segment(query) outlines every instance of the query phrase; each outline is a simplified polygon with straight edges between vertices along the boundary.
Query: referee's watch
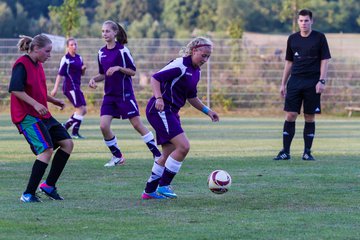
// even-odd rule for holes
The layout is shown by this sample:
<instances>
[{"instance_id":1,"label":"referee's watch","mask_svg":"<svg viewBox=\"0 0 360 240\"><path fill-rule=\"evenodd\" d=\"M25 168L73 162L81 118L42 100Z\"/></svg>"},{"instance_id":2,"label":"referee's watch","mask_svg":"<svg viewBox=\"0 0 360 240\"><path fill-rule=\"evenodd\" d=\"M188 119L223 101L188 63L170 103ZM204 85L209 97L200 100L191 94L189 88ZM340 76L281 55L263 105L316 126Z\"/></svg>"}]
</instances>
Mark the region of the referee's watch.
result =
<instances>
[{"instance_id":1,"label":"referee's watch","mask_svg":"<svg viewBox=\"0 0 360 240\"><path fill-rule=\"evenodd\" d=\"M324 85L326 84L326 80L324 79L320 79L319 82Z\"/></svg>"}]
</instances>

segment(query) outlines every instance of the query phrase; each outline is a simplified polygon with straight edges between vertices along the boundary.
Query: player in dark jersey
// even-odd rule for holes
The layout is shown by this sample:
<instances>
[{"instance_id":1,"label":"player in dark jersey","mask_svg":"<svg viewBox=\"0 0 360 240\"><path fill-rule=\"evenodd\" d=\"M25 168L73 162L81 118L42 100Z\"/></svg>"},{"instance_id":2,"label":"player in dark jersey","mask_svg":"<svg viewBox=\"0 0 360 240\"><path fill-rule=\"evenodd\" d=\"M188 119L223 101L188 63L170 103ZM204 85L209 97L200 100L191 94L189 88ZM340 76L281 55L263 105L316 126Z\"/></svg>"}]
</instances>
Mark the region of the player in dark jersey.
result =
<instances>
[{"instance_id":1,"label":"player in dark jersey","mask_svg":"<svg viewBox=\"0 0 360 240\"><path fill-rule=\"evenodd\" d=\"M33 38L25 36L21 36L18 45L19 50L28 53L18 58L13 67L9 88L11 95L11 114L12 122L17 126L19 133L24 135L33 152L37 157L33 165L31 175L26 189L19 200L26 202L41 202L35 193L53 154L55 152L47 179L39 187L49 198L56 200L64 200L58 193L55 185L62 172L73 149L73 143L70 136L66 130L51 114L48 109L47 102L50 102L58 106L62 109L65 105L63 101L55 98L47 94L46 80L42 64L50 57L50 53L52 49L52 41L45 35L40 34Z\"/></svg>"},{"instance_id":2,"label":"player in dark jersey","mask_svg":"<svg viewBox=\"0 0 360 240\"><path fill-rule=\"evenodd\" d=\"M60 64L60 66L53 90L51 92L51 96L56 96L59 85L61 80L63 79L63 93L73 105L75 107L75 111L73 115L67 120L64 126L67 130L72 126L72 137L78 139L85 138L79 134L79 130L84 117L87 111L85 98L83 93L81 90L81 76L85 74L86 67L84 64L81 56L77 54L77 41L73 38L69 38L66 42L67 47L68 51L65 56L62 57Z\"/></svg>"},{"instance_id":3,"label":"player in dark jersey","mask_svg":"<svg viewBox=\"0 0 360 240\"><path fill-rule=\"evenodd\" d=\"M180 53L181 57L172 61L151 78L151 83L154 96L149 100L146 111L148 120L156 132L157 143L162 146L162 155L153 165L151 175L147 182L145 189L142 195L142 199L152 199L175 198L177 197L170 185L173 179L180 169L184 160L190 149L190 143L181 126L180 118L178 112L185 104L187 100L192 106L208 115L214 122L219 120L218 114L205 106L197 96L197 85L200 79L200 68L209 58L212 52L212 43L208 38L199 37L192 40Z\"/></svg>"},{"instance_id":4,"label":"player in dark jersey","mask_svg":"<svg viewBox=\"0 0 360 240\"><path fill-rule=\"evenodd\" d=\"M300 112L302 104L303 106L305 124L303 133L304 143L304 150L302 159L308 161L315 160L311 153L311 149L315 133L315 113L321 113L320 97L325 88L328 66L328 62L331 57L328 45L327 40L324 34L317 31L312 30L313 19L312 19L312 11L304 9L299 12L298 17L298 23L300 31L289 36L287 43L286 58L280 91L281 95L285 98L285 103L284 110L286 113L286 117L283 129L283 148L273 160L290 160L290 146L295 133L295 122Z\"/></svg>"},{"instance_id":5,"label":"player in dark jersey","mask_svg":"<svg viewBox=\"0 0 360 240\"><path fill-rule=\"evenodd\" d=\"M105 80L104 95L100 113L100 126L104 139L105 143L108 147L113 155L109 162L105 164L105 167L111 167L121 165L125 163L125 159L117 144L117 139L110 127L113 118L117 118L128 119L137 132L141 135L144 142L152 153L155 161L161 154L156 145L153 134L144 126L140 118L139 110L133 90L131 77L135 75L136 69L132 56L129 50L125 45L127 42L127 35L123 28L117 23L108 20L103 23L102 28L102 36L107 44L99 50L98 55L99 74L90 79L89 85L92 89L97 87L96 82Z\"/></svg>"}]
</instances>

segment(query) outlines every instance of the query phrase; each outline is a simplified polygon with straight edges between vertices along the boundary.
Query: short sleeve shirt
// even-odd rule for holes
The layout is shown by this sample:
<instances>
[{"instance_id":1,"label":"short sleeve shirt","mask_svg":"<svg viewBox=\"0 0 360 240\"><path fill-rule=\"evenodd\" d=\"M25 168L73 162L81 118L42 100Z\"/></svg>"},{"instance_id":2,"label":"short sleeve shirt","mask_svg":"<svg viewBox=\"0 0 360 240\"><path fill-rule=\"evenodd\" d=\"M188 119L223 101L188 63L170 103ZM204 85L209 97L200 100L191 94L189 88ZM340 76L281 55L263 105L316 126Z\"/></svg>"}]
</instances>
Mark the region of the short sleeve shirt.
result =
<instances>
[{"instance_id":1,"label":"short sleeve shirt","mask_svg":"<svg viewBox=\"0 0 360 240\"><path fill-rule=\"evenodd\" d=\"M165 104L164 108L170 110L174 112L179 112L180 108L184 106L188 98L193 98L197 97L197 85L200 79L201 73L200 68L192 66L191 56L175 59L158 72L152 76L153 78L160 82L162 96Z\"/></svg>"},{"instance_id":2,"label":"short sleeve shirt","mask_svg":"<svg viewBox=\"0 0 360 240\"><path fill-rule=\"evenodd\" d=\"M116 42L115 48L109 49L105 46L99 50L98 55L98 59L99 73L105 75L105 95L108 96L122 97L129 94L134 96L132 85L132 80L131 76L125 74L120 71L114 72L112 76L106 76L106 72L110 67L119 66L132 69L132 70L136 71L135 63L130 52L128 48L121 44Z\"/></svg>"},{"instance_id":3,"label":"short sleeve shirt","mask_svg":"<svg viewBox=\"0 0 360 240\"><path fill-rule=\"evenodd\" d=\"M62 57L58 73L59 75L64 76L64 80L63 87L64 92L68 92L72 90L76 90L80 89L83 61L80 55L76 54L72 57L68 52L66 55Z\"/></svg>"},{"instance_id":4,"label":"short sleeve shirt","mask_svg":"<svg viewBox=\"0 0 360 240\"><path fill-rule=\"evenodd\" d=\"M320 66L321 60L330 59L331 56L327 40L324 34L313 30L308 37L302 37L299 32L293 34L289 36L287 43L286 56L286 60L293 62L291 74L297 76L312 77L316 77L320 75Z\"/></svg>"}]
</instances>

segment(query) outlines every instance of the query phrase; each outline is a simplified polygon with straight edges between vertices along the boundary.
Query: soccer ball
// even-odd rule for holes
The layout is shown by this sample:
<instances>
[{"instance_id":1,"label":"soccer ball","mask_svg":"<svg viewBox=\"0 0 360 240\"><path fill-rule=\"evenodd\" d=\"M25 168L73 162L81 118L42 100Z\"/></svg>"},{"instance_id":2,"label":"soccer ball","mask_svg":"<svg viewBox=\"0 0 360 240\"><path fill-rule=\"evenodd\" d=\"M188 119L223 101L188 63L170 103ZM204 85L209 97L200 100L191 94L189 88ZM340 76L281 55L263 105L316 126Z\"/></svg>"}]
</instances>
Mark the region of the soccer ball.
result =
<instances>
[{"instance_id":1,"label":"soccer ball","mask_svg":"<svg viewBox=\"0 0 360 240\"><path fill-rule=\"evenodd\" d=\"M228 172L227 172L223 170L215 170L209 175L208 180L208 186L210 190L211 191L216 194L221 194L226 193L229 189L231 185L232 182L231 177Z\"/></svg>"}]
</instances>

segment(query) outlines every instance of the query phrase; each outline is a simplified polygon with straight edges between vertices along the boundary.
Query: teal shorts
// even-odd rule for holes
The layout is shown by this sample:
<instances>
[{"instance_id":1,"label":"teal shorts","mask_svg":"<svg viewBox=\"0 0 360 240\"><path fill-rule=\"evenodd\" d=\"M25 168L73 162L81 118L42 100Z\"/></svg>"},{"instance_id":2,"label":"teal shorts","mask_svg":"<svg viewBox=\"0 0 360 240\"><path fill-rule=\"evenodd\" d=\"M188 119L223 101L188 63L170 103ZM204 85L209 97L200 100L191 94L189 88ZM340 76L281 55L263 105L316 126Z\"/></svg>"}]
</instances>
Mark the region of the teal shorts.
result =
<instances>
[{"instance_id":1,"label":"teal shorts","mask_svg":"<svg viewBox=\"0 0 360 240\"><path fill-rule=\"evenodd\" d=\"M72 139L66 130L55 118L51 117L47 119L41 119L37 118L27 115L22 122L16 125L20 133L24 135L25 138L29 144L32 151L36 156L43 152L47 149L51 148L56 149L59 147L58 142L67 139Z\"/></svg>"}]
</instances>

